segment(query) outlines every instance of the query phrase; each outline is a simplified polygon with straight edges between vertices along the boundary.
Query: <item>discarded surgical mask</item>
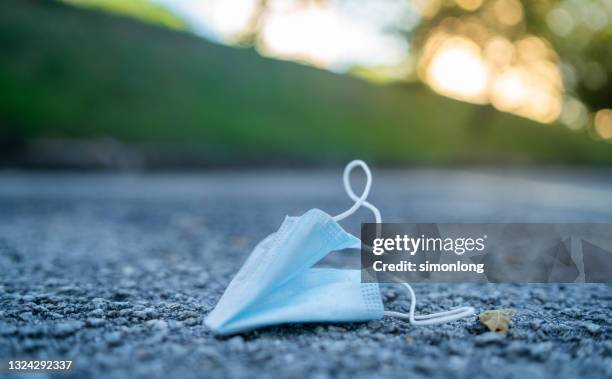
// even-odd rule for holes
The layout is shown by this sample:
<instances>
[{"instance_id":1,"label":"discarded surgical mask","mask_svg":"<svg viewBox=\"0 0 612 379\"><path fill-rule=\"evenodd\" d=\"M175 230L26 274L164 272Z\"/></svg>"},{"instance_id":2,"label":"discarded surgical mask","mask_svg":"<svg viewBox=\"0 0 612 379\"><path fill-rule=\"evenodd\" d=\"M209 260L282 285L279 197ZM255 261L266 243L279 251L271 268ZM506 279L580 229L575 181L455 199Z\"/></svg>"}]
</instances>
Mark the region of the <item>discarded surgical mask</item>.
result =
<instances>
[{"instance_id":1,"label":"discarded surgical mask","mask_svg":"<svg viewBox=\"0 0 612 379\"><path fill-rule=\"evenodd\" d=\"M380 319L385 316L405 318L415 325L427 325L450 321L475 314L472 307L462 307L448 311L421 316L415 315L416 297L409 284L402 283L411 295L411 306L408 314L384 310L378 283L362 283L360 270L317 268L311 267L331 252L348 248L359 249L361 241L347 232L337 223L363 206L371 210L375 214L376 223L381 223L380 211L366 200L371 187L372 175L364 161L352 161L345 168L343 178L345 190L354 203L350 209L334 217L318 209L313 209L298 217L286 217L278 231L267 237L258 244L230 284L214 309L205 320L206 325L215 333L220 335L233 334L271 325L290 323L325 322L354 322ZM367 180L363 193L358 197L350 187L350 173L357 165L364 170Z\"/></svg>"}]
</instances>

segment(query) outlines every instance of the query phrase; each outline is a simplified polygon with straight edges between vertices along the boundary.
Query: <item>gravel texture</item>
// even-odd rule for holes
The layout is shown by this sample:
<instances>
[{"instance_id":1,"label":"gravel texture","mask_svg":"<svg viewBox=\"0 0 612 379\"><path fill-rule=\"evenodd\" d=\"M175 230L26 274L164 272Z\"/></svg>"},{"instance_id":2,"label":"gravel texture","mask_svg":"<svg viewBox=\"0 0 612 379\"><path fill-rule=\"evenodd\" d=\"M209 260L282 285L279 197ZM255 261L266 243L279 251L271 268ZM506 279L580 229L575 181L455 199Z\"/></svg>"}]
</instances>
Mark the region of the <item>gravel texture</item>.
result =
<instances>
[{"instance_id":1,"label":"gravel texture","mask_svg":"<svg viewBox=\"0 0 612 379\"><path fill-rule=\"evenodd\" d=\"M63 357L76 360L75 377L94 378L327 378L418 377L503 378L612 378L612 329L608 318L612 307L612 285L457 285L415 284L420 313L469 304L480 310L511 307L518 310L507 337L487 332L475 318L438 326L414 327L402 320L390 318L366 323L294 325L273 327L228 338L214 338L202 322L255 243L279 226L285 214L297 215L315 206L335 214L351 204L341 190L340 170L298 172L221 172L177 175L37 174L4 173L0 175L0 358ZM420 222L486 221L612 222L612 176L608 172L522 171L375 171L372 200L380 208L386 221ZM383 286L383 296L386 308L406 312L410 301L400 287ZM359 253L338 252L325 259L322 265L358 268ZM362 211L343 225L356 234L359 222L371 217ZM60 374L35 374L36 378L67 376Z\"/></svg>"}]
</instances>

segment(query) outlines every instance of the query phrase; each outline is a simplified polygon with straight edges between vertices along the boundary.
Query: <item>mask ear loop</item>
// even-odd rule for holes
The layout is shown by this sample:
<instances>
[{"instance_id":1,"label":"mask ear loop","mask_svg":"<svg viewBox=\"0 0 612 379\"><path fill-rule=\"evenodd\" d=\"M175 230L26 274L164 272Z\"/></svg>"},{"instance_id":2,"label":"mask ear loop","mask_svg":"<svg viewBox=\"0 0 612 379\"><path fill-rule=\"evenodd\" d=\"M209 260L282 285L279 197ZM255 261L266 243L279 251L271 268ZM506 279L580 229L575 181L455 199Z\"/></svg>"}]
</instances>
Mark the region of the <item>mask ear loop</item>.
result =
<instances>
[{"instance_id":1,"label":"mask ear loop","mask_svg":"<svg viewBox=\"0 0 612 379\"><path fill-rule=\"evenodd\" d=\"M473 307L469 306L460 307L445 311L423 315L415 315L416 299L415 293L410 285L406 283L399 283L407 289L411 297L410 309L408 314L400 312L390 311L383 311L385 316L395 317L409 320L411 324L419 326L440 324L457 320L465 317L469 317L475 315L475 310Z\"/></svg>"},{"instance_id":2,"label":"mask ear loop","mask_svg":"<svg viewBox=\"0 0 612 379\"><path fill-rule=\"evenodd\" d=\"M370 191L372 182L372 175L370 169L364 161L360 160L353 160L346 165L343 174L343 184L347 194L355 203L347 210L333 217L335 221L343 220L357 211L362 205L372 211L375 217L375 222L381 225L381 214L378 208L366 201ZM416 301L416 296L411 286L406 283L399 283L407 289L411 297L411 302L410 309L408 314L400 312L390 311L383 311L385 316L395 317L409 320L411 324L419 326L439 324L457 320L466 317L475 315L475 309L470 306L461 307L441 312L433 313L425 315L415 315ZM366 184L361 196L358 197L354 192L350 184L350 175L353 169L358 166L362 168L366 176ZM377 235L380 235L380 228L377 226Z\"/></svg>"},{"instance_id":3,"label":"mask ear loop","mask_svg":"<svg viewBox=\"0 0 612 379\"><path fill-rule=\"evenodd\" d=\"M333 217L336 222L344 219L356 212L361 206L363 206L371 210L375 217L375 222L378 224L382 223L380 211L372 204L366 201L370 191L372 183L372 175L370 169L364 161L360 160L354 160L349 162L345 168L343 174L343 182L344 188L347 194L355 203L347 210ZM362 168L366 176L366 184L361 196L357 196L352 189L350 182L350 175L353 169L358 166Z\"/></svg>"}]
</instances>

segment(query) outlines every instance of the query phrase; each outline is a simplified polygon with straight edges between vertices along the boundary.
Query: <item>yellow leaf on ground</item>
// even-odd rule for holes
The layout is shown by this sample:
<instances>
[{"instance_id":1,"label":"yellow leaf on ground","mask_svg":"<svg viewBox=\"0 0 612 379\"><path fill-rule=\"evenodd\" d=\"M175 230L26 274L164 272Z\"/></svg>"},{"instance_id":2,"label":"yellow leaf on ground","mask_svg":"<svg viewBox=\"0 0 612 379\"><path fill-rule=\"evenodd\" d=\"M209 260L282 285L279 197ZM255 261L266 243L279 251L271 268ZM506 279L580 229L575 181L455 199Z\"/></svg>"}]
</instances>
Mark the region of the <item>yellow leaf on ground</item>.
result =
<instances>
[{"instance_id":1,"label":"yellow leaf on ground","mask_svg":"<svg viewBox=\"0 0 612 379\"><path fill-rule=\"evenodd\" d=\"M517 312L513 309L499 309L497 310L490 310L483 312L479 314L479 318L480 322L486 326L490 331L500 333L506 335L508 332L510 322L513 316Z\"/></svg>"}]
</instances>

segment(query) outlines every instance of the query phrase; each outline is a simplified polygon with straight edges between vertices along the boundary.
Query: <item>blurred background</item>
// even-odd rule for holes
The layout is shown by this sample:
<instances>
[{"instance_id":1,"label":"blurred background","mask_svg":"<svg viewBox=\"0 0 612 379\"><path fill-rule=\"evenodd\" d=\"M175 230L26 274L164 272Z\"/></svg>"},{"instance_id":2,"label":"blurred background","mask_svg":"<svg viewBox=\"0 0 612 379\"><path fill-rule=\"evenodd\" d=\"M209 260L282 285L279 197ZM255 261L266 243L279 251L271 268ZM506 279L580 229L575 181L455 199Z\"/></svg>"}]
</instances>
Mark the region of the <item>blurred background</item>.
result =
<instances>
[{"instance_id":1,"label":"blurred background","mask_svg":"<svg viewBox=\"0 0 612 379\"><path fill-rule=\"evenodd\" d=\"M234 166L275 166L337 164L358 156L384 165L566 165L609 166L612 156L612 0L521 1L517 0L119 0L4 0L0 18L0 164L4 167L58 168L109 168L120 169Z\"/></svg>"}]
</instances>

